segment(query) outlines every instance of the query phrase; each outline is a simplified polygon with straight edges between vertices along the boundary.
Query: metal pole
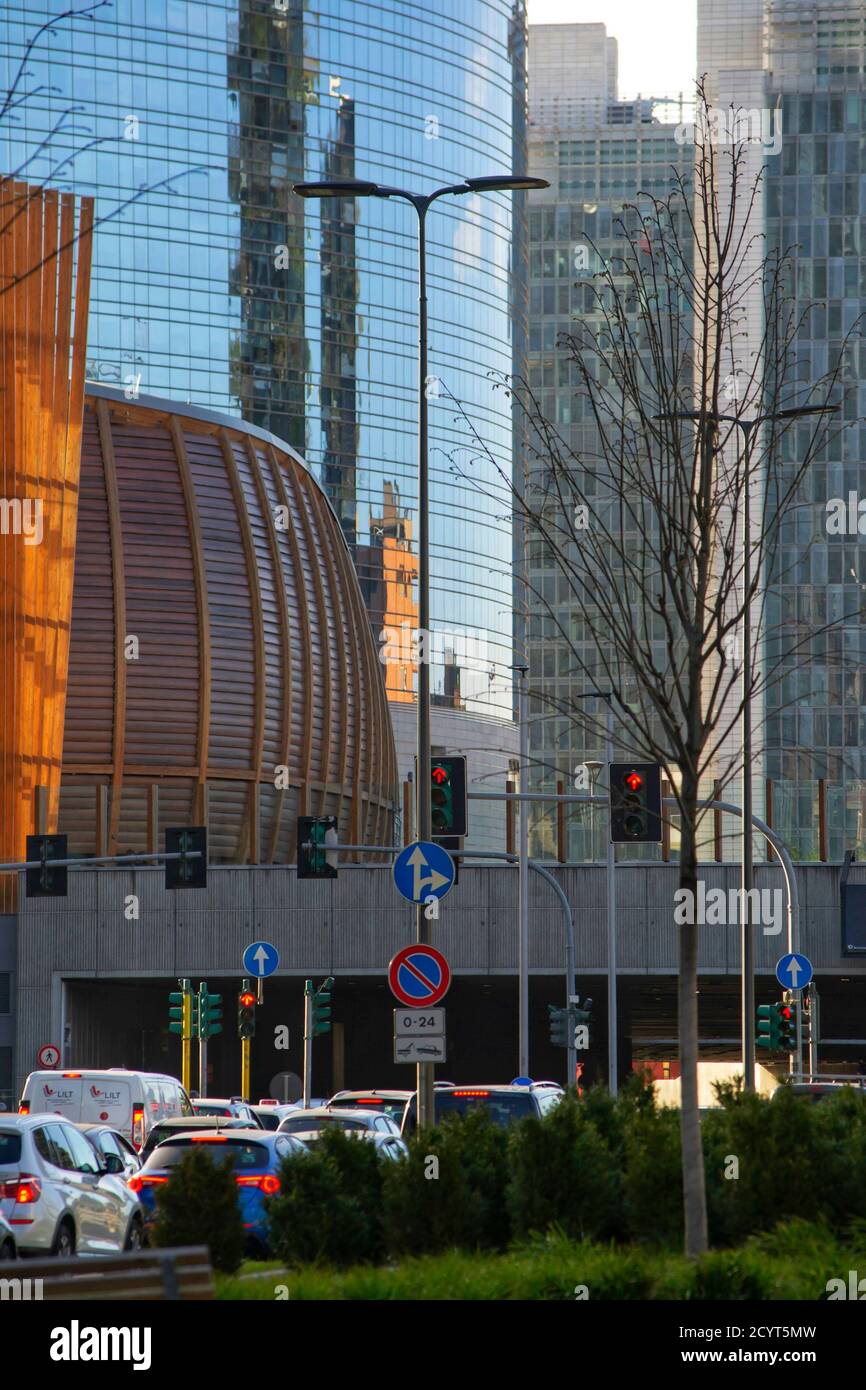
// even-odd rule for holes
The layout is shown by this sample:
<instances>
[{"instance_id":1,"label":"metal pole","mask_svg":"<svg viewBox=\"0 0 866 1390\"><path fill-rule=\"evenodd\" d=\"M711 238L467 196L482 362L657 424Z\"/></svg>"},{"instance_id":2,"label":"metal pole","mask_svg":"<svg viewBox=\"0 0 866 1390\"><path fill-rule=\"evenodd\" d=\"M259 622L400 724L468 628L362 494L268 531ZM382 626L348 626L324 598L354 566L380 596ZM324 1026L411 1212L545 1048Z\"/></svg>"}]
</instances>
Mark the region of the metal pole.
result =
<instances>
[{"instance_id":1,"label":"metal pole","mask_svg":"<svg viewBox=\"0 0 866 1390\"><path fill-rule=\"evenodd\" d=\"M303 1074L303 1108L310 1108L312 1072L312 1000L314 991L312 980L308 979L305 983L304 1016L304 1051Z\"/></svg>"},{"instance_id":2,"label":"metal pole","mask_svg":"<svg viewBox=\"0 0 866 1390\"><path fill-rule=\"evenodd\" d=\"M190 979L183 979L181 983L182 995L182 1086L188 1092L191 1085L192 1049L192 985Z\"/></svg>"},{"instance_id":3,"label":"metal pole","mask_svg":"<svg viewBox=\"0 0 866 1390\"><path fill-rule=\"evenodd\" d=\"M616 1096L618 1090L617 1015L617 988L616 971L617 963L616 928L615 851L615 847L608 832L607 841L607 922L608 944L608 1024L609 1093ZM610 768L613 761L613 728L614 718L612 702L608 701L607 714L606 760L608 769L608 785L610 785Z\"/></svg>"},{"instance_id":4,"label":"metal pole","mask_svg":"<svg viewBox=\"0 0 866 1390\"><path fill-rule=\"evenodd\" d=\"M528 802L522 797L519 803L518 886L519 893L518 914L518 1028L519 1044L518 1075L530 1076L529 1036L529 850ZM528 666L518 666L519 685L520 792L528 789L529 767L527 691Z\"/></svg>"},{"instance_id":5,"label":"metal pole","mask_svg":"<svg viewBox=\"0 0 866 1390\"><path fill-rule=\"evenodd\" d=\"M427 382L428 340L426 269L426 199L412 199L418 216L418 387L419 409L418 460L418 626L424 640L422 651L426 651L426 635L429 631L429 519ZM431 837L430 662L422 658L418 663L416 824L418 841L429 841ZM434 1065L426 1062L417 1064L417 1122L419 1131L431 1127L434 1122ZM426 944L430 942L429 926L423 903L416 906L416 942Z\"/></svg>"},{"instance_id":6,"label":"metal pole","mask_svg":"<svg viewBox=\"0 0 866 1390\"><path fill-rule=\"evenodd\" d=\"M207 996L208 991L206 982L200 982L199 989L199 1005L198 1010L199 1022L199 1095L202 1099L207 1095L207 1040L202 1035L203 1021L203 1015L206 1011L206 1006L203 1010L202 1002Z\"/></svg>"},{"instance_id":7,"label":"metal pole","mask_svg":"<svg viewBox=\"0 0 866 1390\"><path fill-rule=\"evenodd\" d=\"M811 997L809 1046L809 1067L810 1077L818 1076L818 1046L820 1039L820 1005L816 982L813 980L810 985Z\"/></svg>"},{"instance_id":8,"label":"metal pole","mask_svg":"<svg viewBox=\"0 0 866 1390\"><path fill-rule=\"evenodd\" d=\"M250 1098L250 1040L246 1039L241 1039L241 1095L244 1101L249 1102Z\"/></svg>"},{"instance_id":9,"label":"metal pole","mask_svg":"<svg viewBox=\"0 0 866 1390\"><path fill-rule=\"evenodd\" d=\"M744 469L744 515L743 694L742 892L741 929L741 1019L744 1090L755 1090L756 1041L755 1036L754 943L752 926L751 893L753 887L752 762L751 686L752 672L751 649L751 558L750 469L753 422L743 422L745 436Z\"/></svg>"}]
</instances>

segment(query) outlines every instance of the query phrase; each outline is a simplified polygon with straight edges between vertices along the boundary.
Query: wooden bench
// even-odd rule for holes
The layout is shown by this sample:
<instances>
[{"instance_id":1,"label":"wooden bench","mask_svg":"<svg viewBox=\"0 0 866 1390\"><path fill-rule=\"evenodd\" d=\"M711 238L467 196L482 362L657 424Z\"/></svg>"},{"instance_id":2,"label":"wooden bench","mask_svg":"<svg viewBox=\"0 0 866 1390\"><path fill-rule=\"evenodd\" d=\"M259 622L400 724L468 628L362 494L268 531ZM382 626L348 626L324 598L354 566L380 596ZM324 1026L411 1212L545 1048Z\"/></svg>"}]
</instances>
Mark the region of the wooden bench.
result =
<instances>
[{"instance_id":1,"label":"wooden bench","mask_svg":"<svg viewBox=\"0 0 866 1390\"><path fill-rule=\"evenodd\" d=\"M5 1269L12 1269L23 1278L42 1280L42 1299L46 1300L209 1300L215 1297L213 1274L208 1247L197 1246L171 1249L150 1248L104 1257L78 1257L23 1260Z\"/></svg>"}]
</instances>

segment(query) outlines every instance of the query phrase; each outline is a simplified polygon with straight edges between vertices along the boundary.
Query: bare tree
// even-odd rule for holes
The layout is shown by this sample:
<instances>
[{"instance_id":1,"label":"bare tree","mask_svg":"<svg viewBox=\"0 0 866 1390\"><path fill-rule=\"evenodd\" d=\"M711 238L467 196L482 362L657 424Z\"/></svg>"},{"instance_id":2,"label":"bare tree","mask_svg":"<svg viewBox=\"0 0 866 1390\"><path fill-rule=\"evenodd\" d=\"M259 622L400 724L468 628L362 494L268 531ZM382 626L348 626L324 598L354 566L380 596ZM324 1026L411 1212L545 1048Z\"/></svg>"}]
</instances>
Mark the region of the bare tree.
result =
<instances>
[{"instance_id":1,"label":"bare tree","mask_svg":"<svg viewBox=\"0 0 866 1390\"><path fill-rule=\"evenodd\" d=\"M715 142L713 113L699 83L695 124L693 183L673 171L668 197L639 194L614 227L622 250L606 261L590 241L597 270L585 280L586 310L560 348L572 365L576 419L589 425L590 447L571 447L525 383L508 383L525 415L530 444L525 489L509 485L527 538L530 647L549 637L568 648L573 697L557 698L531 687L536 702L573 722L594 743L603 742L605 714L579 698L593 691L608 692L616 714L616 745L624 756L660 764L672 787L680 820L679 886L696 899L701 801L715 779L723 785L742 772L743 756L737 733L746 699L757 701L791 666L808 657L810 640L836 623L819 629L768 620L767 593L787 575L781 541L807 472L835 426L821 413L802 420L783 412L804 406L827 409L842 396L846 342L828 373L806 384L798 377L797 334L812 306L798 306L790 287L795 248L767 248L755 217L764 171L754 169L748 135L724 146ZM680 925L678 999L685 1249L693 1257L707 1248L707 1221L698 1101L697 924ZM744 573L743 521L747 493L752 514L748 583ZM551 600L538 571L547 569L559 576L560 597ZM741 445L743 423L759 416L767 419L751 433L749 459ZM753 655L749 690L743 688L745 642Z\"/></svg>"}]
</instances>

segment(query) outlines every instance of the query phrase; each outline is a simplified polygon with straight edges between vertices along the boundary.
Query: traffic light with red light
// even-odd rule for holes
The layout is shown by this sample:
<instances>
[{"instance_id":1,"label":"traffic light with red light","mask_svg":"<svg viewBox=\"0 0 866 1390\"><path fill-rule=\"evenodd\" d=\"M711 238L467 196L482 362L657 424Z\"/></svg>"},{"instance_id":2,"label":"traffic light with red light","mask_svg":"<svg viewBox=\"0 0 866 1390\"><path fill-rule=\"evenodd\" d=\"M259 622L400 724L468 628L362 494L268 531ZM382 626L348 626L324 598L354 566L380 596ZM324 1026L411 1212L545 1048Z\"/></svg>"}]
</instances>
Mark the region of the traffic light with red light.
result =
<instances>
[{"instance_id":1,"label":"traffic light with red light","mask_svg":"<svg viewBox=\"0 0 866 1390\"><path fill-rule=\"evenodd\" d=\"M431 764L431 824L434 838L449 837L464 837L467 831L466 757L462 756L434 757Z\"/></svg>"},{"instance_id":2,"label":"traffic light with red light","mask_svg":"<svg viewBox=\"0 0 866 1390\"><path fill-rule=\"evenodd\" d=\"M658 764L610 763L609 770L610 837L612 843L660 843L662 838L661 807L661 768Z\"/></svg>"},{"instance_id":3,"label":"traffic light with red light","mask_svg":"<svg viewBox=\"0 0 866 1390\"><path fill-rule=\"evenodd\" d=\"M782 1049L791 1052L797 1051L797 1004L786 995L784 1002L779 1006L780 1022L780 1041Z\"/></svg>"},{"instance_id":4,"label":"traffic light with red light","mask_svg":"<svg viewBox=\"0 0 866 1390\"><path fill-rule=\"evenodd\" d=\"M242 1040L251 1040L255 1035L257 995L249 980L245 979L242 984L242 988L238 998L238 1037Z\"/></svg>"}]
</instances>

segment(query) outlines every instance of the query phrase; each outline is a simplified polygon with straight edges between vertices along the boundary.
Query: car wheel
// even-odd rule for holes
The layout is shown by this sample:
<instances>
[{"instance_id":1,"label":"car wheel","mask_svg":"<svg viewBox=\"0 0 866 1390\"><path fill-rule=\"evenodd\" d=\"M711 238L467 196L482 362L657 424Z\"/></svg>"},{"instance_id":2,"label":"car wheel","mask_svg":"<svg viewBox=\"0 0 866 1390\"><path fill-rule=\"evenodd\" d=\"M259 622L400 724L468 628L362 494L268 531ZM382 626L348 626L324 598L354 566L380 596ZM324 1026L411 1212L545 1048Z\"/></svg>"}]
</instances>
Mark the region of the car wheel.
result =
<instances>
[{"instance_id":1,"label":"car wheel","mask_svg":"<svg viewBox=\"0 0 866 1390\"><path fill-rule=\"evenodd\" d=\"M69 1258L75 1255L75 1234L73 1225L70 1221L64 1220L59 1227L53 1243L51 1254L61 1258Z\"/></svg>"},{"instance_id":2,"label":"car wheel","mask_svg":"<svg viewBox=\"0 0 866 1390\"><path fill-rule=\"evenodd\" d=\"M16 1251L15 1246L12 1240L7 1239L0 1247L0 1262L8 1261L12 1261L16 1259Z\"/></svg>"},{"instance_id":3,"label":"car wheel","mask_svg":"<svg viewBox=\"0 0 866 1390\"><path fill-rule=\"evenodd\" d=\"M129 1227L124 1247L125 1251L133 1251L140 1250L143 1245L143 1224L139 1216L134 1216Z\"/></svg>"}]
</instances>

